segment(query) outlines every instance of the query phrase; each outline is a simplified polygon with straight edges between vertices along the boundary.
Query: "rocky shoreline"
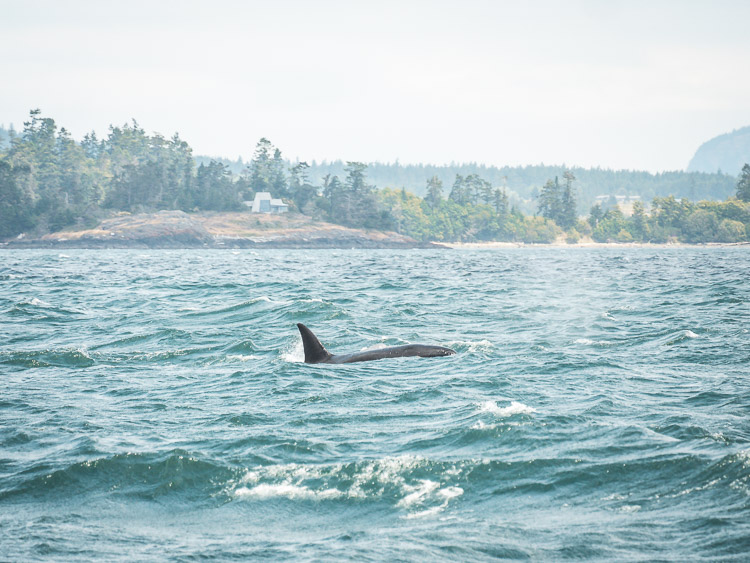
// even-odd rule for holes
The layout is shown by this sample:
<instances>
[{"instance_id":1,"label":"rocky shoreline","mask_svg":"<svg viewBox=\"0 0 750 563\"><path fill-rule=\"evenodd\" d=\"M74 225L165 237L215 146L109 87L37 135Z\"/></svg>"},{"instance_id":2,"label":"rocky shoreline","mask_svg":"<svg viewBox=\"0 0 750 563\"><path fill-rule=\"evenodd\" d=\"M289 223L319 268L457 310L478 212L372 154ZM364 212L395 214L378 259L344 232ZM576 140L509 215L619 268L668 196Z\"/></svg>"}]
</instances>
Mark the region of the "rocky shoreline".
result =
<instances>
[{"instance_id":1,"label":"rocky shoreline","mask_svg":"<svg viewBox=\"0 0 750 563\"><path fill-rule=\"evenodd\" d=\"M355 229L317 221L299 214L272 215L243 213L200 213L190 214L180 211L162 211L155 213L132 214L121 213L105 219L93 229L59 231L39 236L23 236L0 243L0 248L72 248L93 249L142 248L161 249L194 248L282 248L297 249L402 248L445 248L439 244L419 242L407 236L396 233Z\"/></svg>"},{"instance_id":2,"label":"rocky shoreline","mask_svg":"<svg viewBox=\"0 0 750 563\"><path fill-rule=\"evenodd\" d=\"M65 249L186 249L190 248L237 249L243 248L298 249L394 249L433 248L449 249L496 248L532 246L597 247L611 246L626 247L667 247L696 246L683 243L656 244L652 243L597 243L585 238L574 244L567 243L563 237L550 244L526 244L519 242L457 242L443 243L421 242L399 233L357 229L318 221L299 214L270 215L246 213L186 213L179 210L140 214L118 213L103 220L93 229L73 229L40 235L23 235L0 243L0 249L46 248ZM750 243L708 243L697 246L750 246Z\"/></svg>"}]
</instances>

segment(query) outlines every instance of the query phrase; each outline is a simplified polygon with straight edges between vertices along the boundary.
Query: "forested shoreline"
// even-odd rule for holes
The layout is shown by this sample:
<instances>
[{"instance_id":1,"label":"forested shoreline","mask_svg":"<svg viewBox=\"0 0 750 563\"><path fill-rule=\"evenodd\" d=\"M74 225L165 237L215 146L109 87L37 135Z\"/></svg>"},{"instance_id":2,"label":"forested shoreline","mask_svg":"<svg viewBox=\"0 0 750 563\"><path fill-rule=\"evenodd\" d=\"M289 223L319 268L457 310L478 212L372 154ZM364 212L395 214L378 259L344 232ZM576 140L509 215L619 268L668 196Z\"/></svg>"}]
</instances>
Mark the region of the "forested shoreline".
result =
<instances>
[{"instance_id":1,"label":"forested shoreline","mask_svg":"<svg viewBox=\"0 0 750 563\"><path fill-rule=\"evenodd\" d=\"M577 175L594 175L598 170L570 169L544 179L523 198L508 187L508 176L497 178L496 168L486 177L480 173L457 174L447 182L443 173L424 176L424 198L398 186L375 186L370 177L368 164L351 161L314 180L317 168L304 162L288 163L279 149L264 137L257 144L250 164L233 171L225 161L201 159L198 165L189 145L176 134L169 138L156 134L148 135L137 122L111 127L103 140L90 132L78 143L67 130L34 109L20 134L11 133L0 147L0 239L11 239L23 233L39 233L92 227L114 212L140 213L163 210L200 211L241 211L256 192L267 191L289 204L291 210L319 220L355 228L395 231L421 241L469 242L480 241L509 241L546 244L562 238L571 243L589 237L598 242L740 242L750 239L750 166L746 165L738 179L732 179L734 194L727 199L694 201L679 194L705 192L713 185L724 194L727 190L725 177L702 174L684 175L686 183L645 203L644 198L627 196L627 216L614 196L590 206L591 192L584 198ZM653 181L649 180L642 191L654 190ZM533 211L523 213L520 199Z\"/></svg>"}]
</instances>

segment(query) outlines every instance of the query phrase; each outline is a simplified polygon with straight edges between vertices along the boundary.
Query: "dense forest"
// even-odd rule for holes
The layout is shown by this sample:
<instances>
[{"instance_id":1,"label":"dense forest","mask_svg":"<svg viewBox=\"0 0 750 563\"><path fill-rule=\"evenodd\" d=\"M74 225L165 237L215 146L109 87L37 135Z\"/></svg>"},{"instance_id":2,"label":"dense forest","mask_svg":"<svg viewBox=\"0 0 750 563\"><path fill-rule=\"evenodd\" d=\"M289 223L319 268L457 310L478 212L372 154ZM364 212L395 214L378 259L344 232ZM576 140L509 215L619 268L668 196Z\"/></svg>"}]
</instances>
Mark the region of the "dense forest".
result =
<instances>
[{"instance_id":1,"label":"dense forest","mask_svg":"<svg viewBox=\"0 0 750 563\"><path fill-rule=\"evenodd\" d=\"M20 133L4 130L0 136L0 239L28 232L48 232L70 227L92 226L111 212L143 212L170 209L189 211L238 211L261 190L285 200L293 210L315 218L353 227L397 231L423 241L465 241L498 240L548 243L563 236L572 243L587 235L598 241L640 241L735 242L749 239L750 214L750 166L745 166L739 179L719 174L649 173L537 166L501 168L467 165L441 167L388 165L353 162L325 164L290 163L268 139L260 139L249 164L193 156L191 147L176 134L170 138L148 134L135 122L111 127L103 139L90 132L78 143L68 131L34 109ZM632 213L626 217L613 196L620 194L631 196ZM600 192L612 196L590 205ZM375 184L384 176L392 178L378 189ZM649 209L641 202L654 197ZM580 210L590 207L587 219ZM419 182L420 190L406 188ZM697 194L709 200L695 202Z\"/></svg>"},{"instance_id":2,"label":"dense forest","mask_svg":"<svg viewBox=\"0 0 750 563\"><path fill-rule=\"evenodd\" d=\"M736 177L732 174L673 171L654 174L644 171L616 170L545 165L494 167L474 163L443 165L409 164L368 162L368 179L377 186L404 190L423 197L427 194L426 178L437 177L445 185L450 185L456 176L478 175L495 185L504 188L513 206L526 213L534 213L539 189L548 179L561 176L568 170L576 176L579 212L586 210L601 196L638 196L644 200L670 195L695 201L702 199L723 200L734 193ZM318 185L327 175L343 177L347 163L343 161L321 162L312 161L308 168L308 175L312 183ZM234 160L217 158L235 174L240 174L246 165L241 158ZM212 158L204 156L196 156L197 163L208 163Z\"/></svg>"}]
</instances>

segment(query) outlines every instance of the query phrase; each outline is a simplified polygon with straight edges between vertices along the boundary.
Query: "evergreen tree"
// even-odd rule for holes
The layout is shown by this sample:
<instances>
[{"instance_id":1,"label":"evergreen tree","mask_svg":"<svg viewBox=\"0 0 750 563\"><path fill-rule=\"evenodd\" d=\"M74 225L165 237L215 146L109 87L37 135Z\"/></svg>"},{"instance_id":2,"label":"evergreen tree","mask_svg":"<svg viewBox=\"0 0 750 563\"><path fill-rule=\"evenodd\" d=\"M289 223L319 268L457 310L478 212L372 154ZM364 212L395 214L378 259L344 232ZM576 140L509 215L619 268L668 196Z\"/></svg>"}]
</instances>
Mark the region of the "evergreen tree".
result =
<instances>
[{"instance_id":1,"label":"evergreen tree","mask_svg":"<svg viewBox=\"0 0 750 563\"><path fill-rule=\"evenodd\" d=\"M434 210L442 200L443 186L442 181L436 176L434 176L427 181L427 191L425 200L430 208Z\"/></svg>"},{"instance_id":2,"label":"evergreen tree","mask_svg":"<svg viewBox=\"0 0 750 563\"><path fill-rule=\"evenodd\" d=\"M290 168L289 193L298 210L304 212L306 209L311 212L310 205L317 195L317 189L309 183L308 174L309 165L304 161L298 163Z\"/></svg>"},{"instance_id":3,"label":"evergreen tree","mask_svg":"<svg viewBox=\"0 0 750 563\"><path fill-rule=\"evenodd\" d=\"M347 176L345 182L347 189L358 196L372 192L373 186L367 184L365 173L367 166L365 163L348 161L345 169Z\"/></svg>"},{"instance_id":4,"label":"evergreen tree","mask_svg":"<svg viewBox=\"0 0 750 563\"><path fill-rule=\"evenodd\" d=\"M503 190L496 188L493 193L493 203L495 211L499 216L504 216L508 214L508 198L505 190Z\"/></svg>"},{"instance_id":5,"label":"evergreen tree","mask_svg":"<svg viewBox=\"0 0 750 563\"><path fill-rule=\"evenodd\" d=\"M285 172L285 163L282 157L282 152L278 149L274 149L274 156L270 164L270 170L271 192L276 198L289 197L289 192Z\"/></svg>"},{"instance_id":6,"label":"evergreen tree","mask_svg":"<svg viewBox=\"0 0 750 563\"><path fill-rule=\"evenodd\" d=\"M252 161L249 165L250 175L250 189L254 192L273 192L274 185L274 181L278 179L275 176L272 164L272 152L275 156L275 149L269 140L264 137L260 139L256 146Z\"/></svg>"},{"instance_id":7,"label":"evergreen tree","mask_svg":"<svg viewBox=\"0 0 750 563\"><path fill-rule=\"evenodd\" d=\"M449 199L455 202L460 205L464 205L468 203L467 190L465 182L464 177L457 173L451 191L449 195Z\"/></svg>"},{"instance_id":8,"label":"evergreen tree","mask_svg":"<svg viewBox=\"0 0 750 563\"><path fill-rule=\"evenodd\" d=\"M201 209L223 211L235 210L240 207L239 194L236 186L232 179L228 167L212 159L207 165L202 164L198 167L194 184L195 188L194 205Z\"/></svg>"},{"instance_id":9,"label":"evergreen tree","mask_svg":"<svg viewBox=\"0 0 750 563\"><path fill-rule=\"evenodd\" d=\"M9 159L0 158L0 238L6 238L17 235L33 227L34 223L33 216L33 205L32 194L24 188L23 178L30 176L31 171L28 165L14 167Z\"/></svg>"},{"instance_id":10,"label":"evergreen tree","mask_svg":"<svg viewBox=\"0 0 750 563\"><path fill-rule=\"evenodd\" d=\"M597 203L591 207L588 219L588 221L592 229L597 227L598 223L600 222L604 215L604 213L599 203Z\"/></svg>"},{"instance_id":11,"label":"evergreen tree","mask_svg":"<svg viewBox=\"0 0 750 563\"><path fill-rule=\"evenodd\" d=\"M328 174L324 179L323 184L323 195L328 203L328 220L338 223L337 218L342 215L342 210L349 205L343 200L348 198L348 194L344 189L343 185L337 176L330 177Z\"/></svg>"},{"instance_id":12,"label":"evergreen tree","mask_svg":"<svg viewBox=\"0 0 750 563\"><path fill-rule=\"evenodd\" d=\"M633 203L632 208L633 212L630 219L632 227L631 231L635 239L639 241L646 241L649 237L649 228L644 206L641 201L638 200Z\"/></svg>"},{"instance_id":13,"label":"evergreen tree","mask_svg":"<svg viewBox=\"0 0 750 563\"><path fill-rule=\"evenodd\" d=\"M553 218L559 226L566 230L572 228L575 224L577 219L576 204L576 199L573 191L572 184L575 179L573 172L567 171L563 174L565 181L565 186L561 194L560 209L558 217Z\"/></svg>"},{"instance_id":14,"label":"evergreen tree","mask_svg":"<svg viewBox=\"0 0 750 563\"><path fill-rule=\"evenodd\" d=\"M750 202L750 164L745 164L742 169L737 185L736 197L740 200L746 202Z\"/></svg>"},{"instance_id":15,"label":"evergreen tree","mask_svg":"<svg viewBox=\"0 0 750 563\"><path fill-rule=\"evenodd\" d=\"M544 217L554 221L560 217L562 208L561 192L558 180L556 176L555 179L547 181L540 191L538 198L538 213Z\"/></svg>"},{"instance_id":16,"label":"evergreen tree","mask_svg":"<svg viewBox=\"0 0 750 563\"><path fill-rule=\"evenodd\" d=\"M368 184L365 174L367 164L349 161L345 169L347 173L345 183L345 190L338 222L351 226L357 226L367 228L378 228L381 224L390 222L387 217L382 216L373 193L374 186Z\"/></svg>"}]
</instances>

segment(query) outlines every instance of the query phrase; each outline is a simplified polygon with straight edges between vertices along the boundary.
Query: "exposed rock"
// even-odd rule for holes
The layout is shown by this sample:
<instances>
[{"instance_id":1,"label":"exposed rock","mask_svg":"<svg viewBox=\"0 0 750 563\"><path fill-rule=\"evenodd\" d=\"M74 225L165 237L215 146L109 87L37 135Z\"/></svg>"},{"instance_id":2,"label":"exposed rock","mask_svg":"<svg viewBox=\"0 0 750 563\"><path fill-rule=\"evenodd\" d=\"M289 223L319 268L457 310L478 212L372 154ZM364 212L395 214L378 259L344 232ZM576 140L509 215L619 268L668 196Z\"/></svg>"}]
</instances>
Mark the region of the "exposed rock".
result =
<instances>
[{"instance_id":1,"label":"exposed rock","mask_svg":"<svg viewBox=\"0 0 750 563\"><path fill-rule=\"evenodd\" d=\"M190 214L180 211L162 211L155 213L136 214L118 213L104 220L96 227L88 230L55 232L36 239L27 237L8 241L5 247L106 248L331 248L424 248L441 246L430 243L421 243L409 237L393 232L368 231L315 221L308 217L298 214L273 215L244 213L204 213Z\"/></svg>"}]
</instances>

